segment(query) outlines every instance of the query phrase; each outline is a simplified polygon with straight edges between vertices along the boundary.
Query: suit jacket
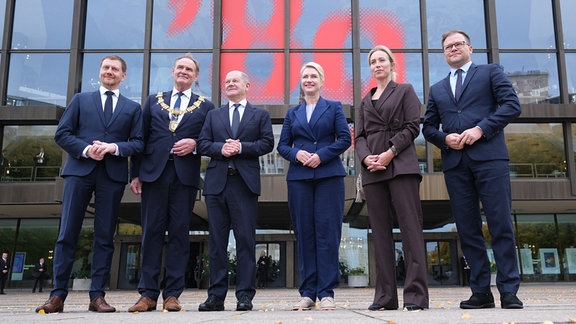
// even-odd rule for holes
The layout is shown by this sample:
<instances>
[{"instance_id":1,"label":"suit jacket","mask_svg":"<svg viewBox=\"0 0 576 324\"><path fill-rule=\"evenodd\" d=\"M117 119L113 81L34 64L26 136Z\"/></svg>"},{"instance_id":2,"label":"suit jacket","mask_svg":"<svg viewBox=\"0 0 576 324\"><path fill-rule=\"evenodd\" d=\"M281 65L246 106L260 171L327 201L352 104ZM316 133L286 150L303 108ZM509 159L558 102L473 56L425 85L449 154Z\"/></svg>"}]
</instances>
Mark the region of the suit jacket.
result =
<instances>
[{"instance_id":1,"label":"suit jacket","mask_svg":"<svg viewBox=\"0 0 576 324\"><path fill-rule=\"evenodd\" d=\"M420 132L420 102L411 84L401 84L391 81L382 93L375 106L372 103L372 96L377 88L371 89L361 102L360 108L356 110L355 127L355 148L358 157L361 162L369 155L386 152L393 144L400 155L392 159L385 172L369 172L362 162L362 181L363 185L390 179L400 174L420 174L414 141Z\"/></svg>"},{"instance_id":2,"label":"suit jacket","mask_svg":"<svg viewBox=\"0 0 576 324\"><path fill-rule=\"evenodd\" d=\"M205 195L216 195L222 192L226 185L229 160L232 159L235 167L252 193L259 195L261 190L259 157L272 151L274 144L274 138L269 111L253 106L248 102L243 113L236 138L232 136L228 105L224 105L218 109L209 112L201 132L200 139L198 146L201 154L212 158L207 168L203 193ZM242 148L240 154L227 158L220 153L226 139L240 139Z\"/></svg>"},{"instance_id":3,"label":"suit jacket","mask_svg":"<svg viewBox=\"0 0 576 324\"><path fill-rule=\"evenodd\" d=\"M10 263L8 258L5 262L4 259L0 258L0 276L4 276L8 274L10 270ZM4 270L8 270L7 271L5 274Z\"/></svg>"},{"instance_id":4,"label":"suit jacket","mask_svg":"<svg viewBox=\"0 0 576 324\"><path fill-rule=\"evenodd\" d=\"M85 176L92 172L99 161L82 157L83 150L95 140L118 144L119 156L107 154L103 160L109 177L116 182L128 183L128 157L141 151L143 146L141 128L141 109L139 104L127 98L120 94L112 118L109 123L105 124L100 92L92 92L75 94L60 120L55 136L55 142L69 154L68 158L61 173L62 178L69 175L78 176Z\"/></svg>"},{"instance_id":5,"label":"suit jacket","mask_svg":"<svg viewBox=\"0 0 576 324\"><path fill-rule=\"evenodd\" d=\"M40 264L39 262L35 264L34 269L34 278L37 278L44 279L48 277L47 274L47 265L45 261L43 264ZM43 269L43 271L40 271L40 269Z\"/></svg>"},{"instance_id":6,"label":"suit jacket","mask_svg":"<svg viewBox=\"0 0 576 324\"><path fill-rule=\"evenodd\" d=\"M306 115L306 103L302 103L288 110L285 117L277 150L281 156L291 163L287 174L286 180L311 180L337 176L344 177L346 173L339 156L351 146L351 137L349 128L340 102L327 100L320 97L308 123ZM316 153L322 162L316 169L301 165L296 159L297 152L302 149L311 153Z\"/></svg>"},{"instance_id":7,"label":"suit jacket","mask_svg":"<svg viewBox=\"0 0 576 324\"><path fill-rule=\"evenodd\" d=\"M458 102L456 102L450 86L449 75L431 87L424 119L423 134L427 140L441 149L443 170L447 171L458 165L465 150L470 159L477 161L504 160L509 159L503 131L504 127L521 114L521 107L517 96L510 82L499 65L495 64L477 65L472 63L463 84L463 91ZM451 150L445 143L446 136L451 133L461 133L465 130L479 125L485 135L471 146L466 145L464 150Z\"/></svg>"},{"instance_id":8,"label":"suit jacket","mask_svg":"<svg viewBox=\"0 0 576 324\"><path fill-rule=\"evenodd\" d=\"M156 93L148 97L143 109L143 115L142 130L145 146L142 154L132 159L131 178L138 177L144 182L152 182L157 180L162 173L168 161L171 150L176 142L185 138L193 138L197 143L207 113L214 108L213 103L204 99L200 106L191 112L184 114L175 132L169 131L170 113L159 105ZM174 156L174 164L178 178L183 184L199 188L201 158L200 154L194 152L183 156ZM168 106L172 97L172 91L161 93L164 101ZM193 105L200 97L193 92L188 105Z\"/></svg>"}]
</instances>

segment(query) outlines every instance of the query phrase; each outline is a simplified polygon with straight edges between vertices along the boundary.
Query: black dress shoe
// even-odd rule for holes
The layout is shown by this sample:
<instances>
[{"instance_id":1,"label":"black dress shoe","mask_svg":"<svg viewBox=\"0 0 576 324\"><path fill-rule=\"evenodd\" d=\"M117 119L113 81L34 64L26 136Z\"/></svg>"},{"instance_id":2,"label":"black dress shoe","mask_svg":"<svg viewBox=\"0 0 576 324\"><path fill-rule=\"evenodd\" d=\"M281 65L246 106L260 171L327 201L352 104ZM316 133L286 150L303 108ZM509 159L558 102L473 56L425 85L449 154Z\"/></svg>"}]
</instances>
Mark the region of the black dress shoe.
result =
<instances>
[{"instance_id":1,"label":"black dress shoe","mask_svg":"<svg viewBox=\"0 0 576 324\"><path fill-rule=\"evenodd\" d=\"M368 308L368 310L373 311L393 310L395 310L398 308L387 307L387 306L375 303L372 303Z\"/></svg>"},{"instance_id":2,"label":"black dress shoe","mask_svg":"<svg viewBox=\"0 0 576 324\"><path fill-rule=\"evenodd\" d=\"M214 295L209 295L209 296L205 302L199 305L198 310L201 311L223 311L224 309L224 301L218 297Z\"/></svg>"},{"instance_id":3,"label":"black dress shoe","mask_svg":"<svg viewBox=\"0 0 576 324\"><path fill-rule=\"evenodd\" d=\"M523 309L523 304L516 295L517 294L511 293L501 293L500 302L501 300L501 308L506 309Z\"/></svg>"},{"instance_id":4,"label":"black dress shoe","mask_svg":"<svg viewBox=\"0 0 576 324\"><path fill-rule=\"evenodd\" d=\"M473 293L470 299L460 302L460 308L465 309L472 309L491 308L495 307L493 295L490 293Z\"/></svg>"},{"instance_id":5,"label":"black dress shoe","mask_svg":"<svg viewBox=\"0 0 576 324\"><path fill-rule=\"evenodd\" d=\"M404 304L403 310L406 311L411 311L409 312L415 311L419 311L425 309L417 305L413 304Z\"/></svg>"},{"instance_id":6,"label":"black dress shoe","mask_svg":"<svg viewBox=\"0 0 576 324\"><path fill-rule=\"evenodd\" d=\"M237 303L237 306L236 311L249 311L253 309L253 305L250 298L248 296L244 295L241 295Z\"/></svg>"}]
</instances>

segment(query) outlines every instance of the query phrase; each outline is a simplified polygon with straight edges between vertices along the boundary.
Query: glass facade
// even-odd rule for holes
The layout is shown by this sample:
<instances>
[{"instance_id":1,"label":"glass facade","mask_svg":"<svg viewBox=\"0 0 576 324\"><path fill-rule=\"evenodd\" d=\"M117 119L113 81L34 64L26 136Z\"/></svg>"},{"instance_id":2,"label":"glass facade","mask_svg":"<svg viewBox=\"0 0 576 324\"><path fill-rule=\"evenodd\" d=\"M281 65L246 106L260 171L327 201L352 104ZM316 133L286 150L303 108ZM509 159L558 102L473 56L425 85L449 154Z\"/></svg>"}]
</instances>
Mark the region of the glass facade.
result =
<instances>
[{"instance_id":1,"label":"glass facade","mask_svg":"<svg viewBox=\"0 0 576 324\"><path fill-rule=\"evenodd\" d=\"M576 23L572 16L576 9L574 0L416 0L391 1L371 0L209 0L187 1L155 0L0 0L0 61L0 141L2 149L0 185L9 185L13 182L55 182L63 162L63 152L53 141L58 115L47 117L55 107L65 107L75 92L97 90L99 86L98 67L102 56L117 53L127 61L127 78L121 85L121 93L142 105L149 95L173 89L172 67L176 58L190 51L199 62L200 73L192 91L207 97L218 106L228 101L221 90L225 74L232 69L244 70L252 81L248 98L252 103L270 108L277 143L285 111L300 102L299 70L303 63L314 60L324 66L326 79L322 94L326 98L341 101L350 111L350 127L353 132L354 109L374 84L367 62L368 51L377 43L391 47L397 61L397 81L412 84L424 108L430 86L446 77L449 72L441 46L441 34L450 29L463 29L469 34L473 48L472 61L478 64L500 63L511 80L521 100L524 115L505 129L514 193L521 196L519 201L532 199L529 193L538 191L537 201L576 201ZM524 211L515 215L520 255L530 261L521 262L526 280L574 280L576 273L576 255L573 229L576 215L568 210L559 211ZM442 284L452 284L457 280L458 254L453 241L427 240L430 280ZM21 218L3 212L0 216L0 242L13 242L10 252L27 252L27 261L47 253L23 250L17 228L43 231L46 227L57 228L57 215L36 215L47 220ZM421 134L416 140L418 159L424 177L422 189L424 200L433 200L442 187L428 184L429 178L440 175L442 168L439 150L425 141ZM344 237L341 250L347 267L368 267L369 228L360 225ZM284 193L287 164L274 150L260 159L262 175L276 179L265 190ZM138 244L122 247L130 259L123 265L123 276L133 284L139 253ZM340 157L350 177L357 175L357 161L352 147ZM134 221L119 225L118 235L139 236L142 229ZM259 248L270 251L275 259L282 260L285 246L262 242ZM76 270L83 270L89 257L90 223L85 228L84 254ZM530 236L535 223L546 227L553 240L544 241ZM13 204L6 188L0 195L1 203ZM35 158L42 146L47 157L41 166ZM361 246L361 260L353 259L356 251Z\"/></svg>"}]
</instances>

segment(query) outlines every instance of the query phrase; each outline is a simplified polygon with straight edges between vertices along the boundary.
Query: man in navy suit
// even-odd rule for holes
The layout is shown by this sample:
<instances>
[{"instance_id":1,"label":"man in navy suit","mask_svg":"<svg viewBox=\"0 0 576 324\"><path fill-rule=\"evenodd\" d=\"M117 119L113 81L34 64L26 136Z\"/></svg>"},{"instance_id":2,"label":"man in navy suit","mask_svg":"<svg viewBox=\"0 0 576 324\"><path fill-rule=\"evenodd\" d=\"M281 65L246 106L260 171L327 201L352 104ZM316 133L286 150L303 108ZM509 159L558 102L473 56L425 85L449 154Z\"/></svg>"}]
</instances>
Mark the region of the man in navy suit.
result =
<instances>
[{"instance_id":1,"label":"man in navy suit","mask_svg":"<svg viewBox=\"0 0 576 324\"><path fill-rule=\"evenodd\" d=\"M107 304L104 298L105 292L110 276L110 266L114 250L113 239L119 212L120 203L128 180L128 157L141 151L143 147L141 128L141 108L139 104L130 100L119 93L119 86L126 76L126 62L117 55L103 57L100 67L100 89L94 92L75 94L61 118L55 134L55 142L69 154L61 174L64 179L64 189L62 203L61 225L54 251L54 288L45 304L36 308L36 312L50 313L63 311L64 302L68 293L68 283L74 261L76 246L88 204L95 195L94 232L91 266L90 311L105 312L114 312L115 308Z\"/></svg>"},{"instance_id":2,"label":"man in navy suit","mask_svg":"<svg viewBox=\"0 0 576 324\"><path fill-rule=\"evenodd\" d=\"M163 295L163 309L167 311L181 311L181 306L178 299L185 287L185 276L190 250L189 234L191 217L199 186L201 157L197 152L197 140L208 111L213 109L214 105L204 97L192 93L191 87L198 78L199 64L190 53L175 59L172 74L175 83L172 91L150 95L144 105L142 129L145 145L143 153L133 159L131 189L134 194L141 194L142 222L142 243L141 247L142 269L138 290L142 297L129 309L130 313L155 310L160 292L160 277L166 230L169 233L166 248L164 286Z\"/></svg>"},{"instance_id":3,"label":"man in navy suit","mask_svg":"<svg viewBox=\"0 0 576 324\"><path fill-rule=\"evenodd\" d=\"M10 263L8 259L8 255L7 251L2 253L2 257L0 260L0 294L5 294L4 290L5 288L6 281L7 281L10 268Z\"/></svg>"},{"instance_id":4,"label":"man in navy suit","mask_svg":"<svg viewBox=\"0 0 576 324\"><path fill-rule=\"evenodd\" d=\"M472 295L469 299L461 302L460 307L465 309L490 308L496 307L490 288L490 265L483 235L480 202L492 237L491 243L498 269L497 282L502 308L519 309L524 307L516 295L520 283L511 212L511 193L508 163L509 159L503 128L521 114L521 108L516 93L500 66L495 64L477 65L471 62L472 47L469 36L464 31L452 30L443 34L442 41L445 59L452 70L448 76L431 87L424 120L423 133L427 140L441 149L443 171L453 214L457 227L462 250L471 269L470 284Z\"/></svg>"},{"instance_id":5,"label":"man in navy suit","mask_svg":"<svg viewBox=\"0 0 576 324\"><path fill-rule=\"evenodd\" d=\"M237 311L253 310L252 300L255 294L256 269L255 264L255 232L258 213L258 198L261 190L259 157L273 151L274 139L269 111L251 105L246 99L246 94L250 86L249 77L242 71L232 71L227 74L225 81L225 91L229 103L216 110L209 112L202 130L198 146L201 153L212 158L207 168L203 194L205 198L208 212L210 236L209 240L210 254L210 283L207 300L199 306L199 311L224 311L224 302L228 289L228 263L227 250L230 227L235 235L237 256L236 283Z\"/></svg>"}]
</instances>

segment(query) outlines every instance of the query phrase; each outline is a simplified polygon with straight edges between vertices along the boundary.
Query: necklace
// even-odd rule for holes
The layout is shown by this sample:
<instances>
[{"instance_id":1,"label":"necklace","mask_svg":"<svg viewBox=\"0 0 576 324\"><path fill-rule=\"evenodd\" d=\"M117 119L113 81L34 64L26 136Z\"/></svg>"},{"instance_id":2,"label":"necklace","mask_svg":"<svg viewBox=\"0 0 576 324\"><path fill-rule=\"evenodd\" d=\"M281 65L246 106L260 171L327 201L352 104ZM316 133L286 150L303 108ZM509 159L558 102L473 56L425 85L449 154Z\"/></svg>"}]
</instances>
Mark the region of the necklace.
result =
<instances>
[{"instance_id":1,"label":"necklace","mask_svg":"<svg viewBox=\"0 0 576 324\"><path fill-rule=\"evenodd\" d=\"M184 110L178 109L170 108L170 106L166 104L163 98L163 92L158 92L157 96L156 96L158 104L162 107L161 108L167 111L171 114L175 116L184 115L184 114L193 112L197 108L205 101L205 97L201 96L191 105ZM170 121L169 128L170 131L174 132L179 124L179 120L174 121Z\"/></svg>"}]
</instances>

